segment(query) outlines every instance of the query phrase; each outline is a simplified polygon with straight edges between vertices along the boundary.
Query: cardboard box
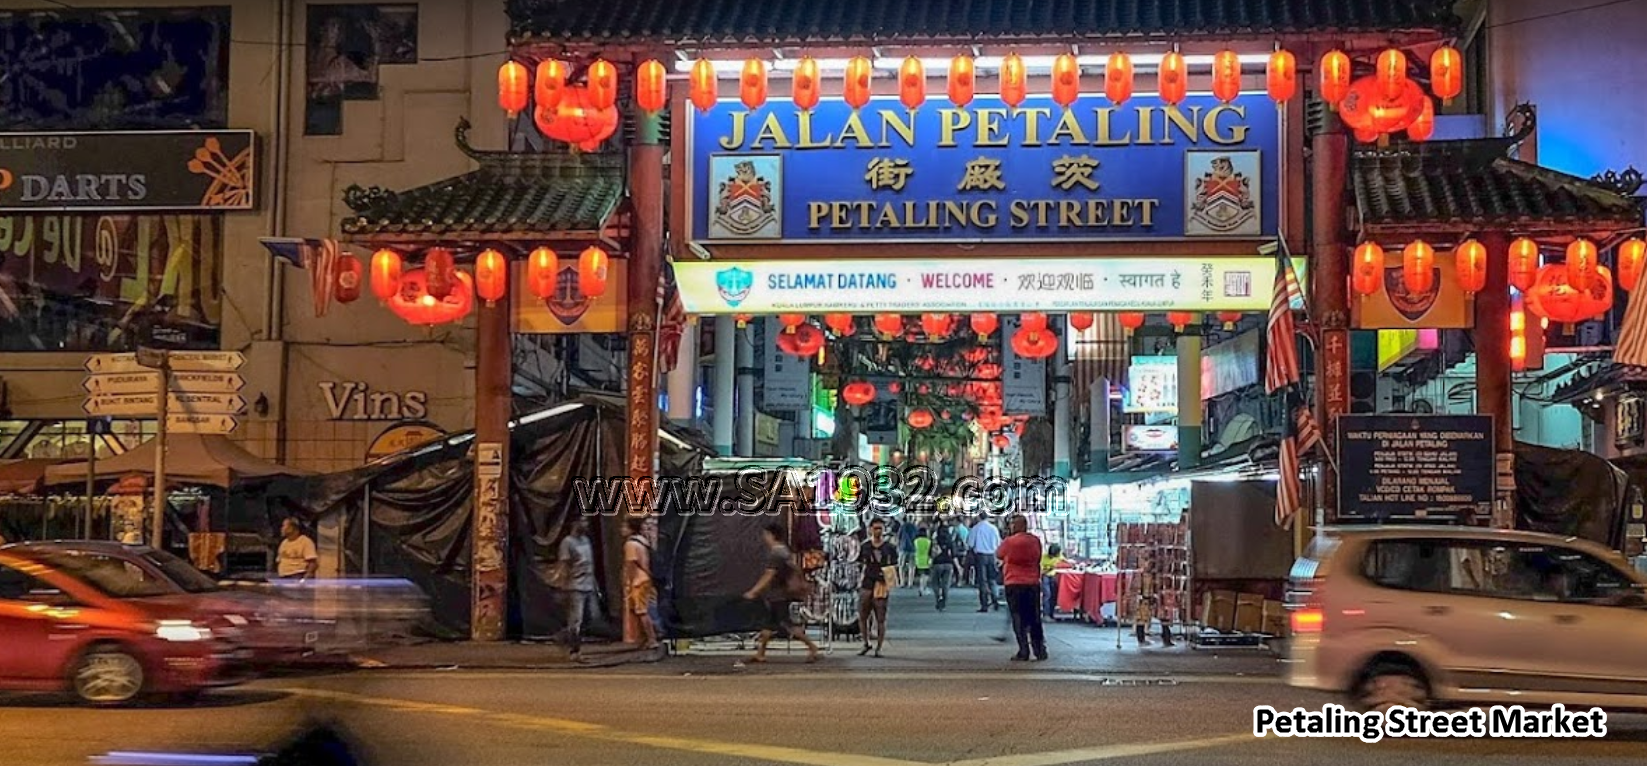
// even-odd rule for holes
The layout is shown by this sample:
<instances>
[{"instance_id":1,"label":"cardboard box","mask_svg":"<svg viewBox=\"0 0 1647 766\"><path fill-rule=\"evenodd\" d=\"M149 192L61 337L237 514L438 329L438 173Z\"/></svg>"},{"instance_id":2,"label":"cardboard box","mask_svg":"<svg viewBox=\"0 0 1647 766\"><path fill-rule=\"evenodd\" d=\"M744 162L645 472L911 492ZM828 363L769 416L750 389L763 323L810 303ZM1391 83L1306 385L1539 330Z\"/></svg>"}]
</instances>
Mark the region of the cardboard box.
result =
<instances>
[{"instance_id":1,"label":"cardboard box","mask_svg":"<svg viewBox=\"0 0 1647 766\"><path fill-rule=\"evenodd\" d=\"M1236 609L1236 593L1228 591L1212 591L1204 593L1202 607L1201 622L1204 627L1226 632L1234 629Z\"/></svg>"},{"instance_id":2,"label":"cardboard box","mask_svg":"<svg viewBox=\"0 0 1647 766\"><path fill-rule=\"evenodd\" d=\"M1283 601L1265 600L1263 604L1263 611L1262 616L1263 628L1262 632L1268 635L1280 637L1285 636L1289 627L1289 618Z\"/></svg>"},{"instance_id":3,"label":"cardboard box","mask_svg":"<svg viewBox=\"0 0 1647 766\"><path fill-rule=\"evenodd\" d=\"M1234 619L1234 631L1245 633L1256 633L1261 631L1263 627L1263 604L1264 600L1261 595L1241 593L1237 595Z\"/></svg>"}]
</instances>

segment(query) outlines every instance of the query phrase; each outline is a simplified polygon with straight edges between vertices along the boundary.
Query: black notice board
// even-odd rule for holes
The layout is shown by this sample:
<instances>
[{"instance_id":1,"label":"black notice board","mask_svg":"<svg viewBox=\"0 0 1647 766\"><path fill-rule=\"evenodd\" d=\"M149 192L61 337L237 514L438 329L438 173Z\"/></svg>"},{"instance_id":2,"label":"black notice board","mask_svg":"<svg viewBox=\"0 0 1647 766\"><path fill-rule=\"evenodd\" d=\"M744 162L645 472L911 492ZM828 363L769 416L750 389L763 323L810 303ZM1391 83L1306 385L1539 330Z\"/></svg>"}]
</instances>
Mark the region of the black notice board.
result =
<instances>
[{"instance_id":1,"label":"black notice board","mask_svg":"<svg viewBox=\"0 0 1647 766\"><path fill-rule=\"evenodd\" d=\"M1438 521L1461 520L1477 514L1490 515L1496 475L1492 417L1477 415L1399 415L1345 415L1338 418L1338 438L1340 461L1339 516L1342 521Z\"/></svg>"}]
</instances>

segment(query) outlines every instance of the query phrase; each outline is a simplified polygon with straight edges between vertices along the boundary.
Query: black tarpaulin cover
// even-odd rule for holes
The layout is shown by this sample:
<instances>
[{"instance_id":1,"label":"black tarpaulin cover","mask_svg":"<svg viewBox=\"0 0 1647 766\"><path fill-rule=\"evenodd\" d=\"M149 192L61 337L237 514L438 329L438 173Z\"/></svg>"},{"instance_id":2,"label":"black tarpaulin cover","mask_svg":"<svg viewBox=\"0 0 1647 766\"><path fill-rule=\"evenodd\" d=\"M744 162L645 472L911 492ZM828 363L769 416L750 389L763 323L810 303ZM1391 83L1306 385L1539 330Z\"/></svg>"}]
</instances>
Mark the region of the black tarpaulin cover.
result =
<instances>
[{"instance_id":1,"label":"black tarpaulin cover","mask_svg":"<svg viewBox=\"0 0 1647 766\"><path fill-rule=\"evenodd\" d=\"M279 523L275 516L294 509L312 518L330 514L343 514L349 572L409 579L426 591L437 628L454 636L468 635L470 613L470 512L473 489L472 434L458 434L441 442L345 473L280 481L270 488L266 502L272 527ZM588 394L537 417L528 416L511 431L510 479L510 634L517 636L550 636L563 625L546 580L556 548L572 515L585 503L600 510L590 529L608 625L621 608L621 548L623 540L621 509L596 501L596 492L578 498L573 478L599 479L623 476L627 408L622 398ZM684 433L668 430L672 437L660 440L660 474L666 478L694 475L709 451ZM370 504L370 561L364 561L361 518Z\"/></svg>"},{"instance_id":2,"label":"black tarpaulin cover","mask_svg":"<svg viewBox=\"0 0 1647 766\"><path fill-rule=\"evenodd\" d=\"M1628 481L1626 473L1599 456L1583 451L1555 449L1521 443L1516 443L1517 528L1583 538L1617 549L1623 542L1623 509L1626 504Z\"/></svg>"}]
</instances>

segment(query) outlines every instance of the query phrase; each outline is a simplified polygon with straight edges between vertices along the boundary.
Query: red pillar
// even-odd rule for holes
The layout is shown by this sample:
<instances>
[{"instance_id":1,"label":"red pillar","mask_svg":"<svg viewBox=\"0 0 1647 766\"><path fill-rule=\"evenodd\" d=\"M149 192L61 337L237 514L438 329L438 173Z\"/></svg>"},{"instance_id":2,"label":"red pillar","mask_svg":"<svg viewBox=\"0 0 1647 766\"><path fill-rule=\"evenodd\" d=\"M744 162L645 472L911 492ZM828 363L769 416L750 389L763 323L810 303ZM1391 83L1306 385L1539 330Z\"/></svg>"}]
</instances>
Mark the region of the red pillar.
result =
<instances>
[{"instance_id":1,"label":"red pillar","mask_svg":"<svg viewBox=\"0 0 1647 766\"><path fill-rule=\"evenodd\" d=\"M1320 334L1317 361L1319 421L1325 431L1327 448L1336 456L1337 417L1349 411L1349 305L1348 262L1350 243L1345 218L1349 161L1349 141L1342 124L1333 113L1324 117L1324 126L1312 139L1311 188L1312 192L1311 305L1310 316L1318 323ZM1322 467L1319 488L1327 524L1337 518L1337 478L1330 464Z\"/></svg>"},{"instance_id":2,"label":"red pillar","mask_svg":"<svg viewBox=\"0 0 1647 766\"><path fill-rule=\"evenodd\" d=\"M1488 254L1485 285L1474 301L1475 319L1473 338L1476 356L1477 412L1494 418L1494 444L1497 457L1496 491L1491 523L1494 528L1513 529L1515 492L1513 419L1511 386L1512 364L1510 353L1510 289L1507 257L1511 239L1504 231L1482 232L1480 239Z\"/></svg>"},{"instance_id":3,"label":"red pillar","mask_svg":"<svg viewBox=\"0 0 1647 766\"><path fill-rule=\"evenodd\" d=\"M475 380L475 487L473 504L471 640L497 641L505 639L507 606L509 514L508 510L509 420L512 408L512 341L510 317L510 295L506 295L492 305L479 304Z\"/></svg>"},{"instance_id":4,"label":"red pillar","mask_svg":"<svg viewBox=\"0 0 1647 766\"><path fill-rule=\"evenodd\" d=\"M659 115L636 114L636 141L631 148L629 185L634 216L628 267L627 328L629 339L627 460L627 475L634 480L649 480L657 474L659 417L657 360L658 288L663 259L664 219L664 174L665 151ZM632 609L625 608L624 641L639 644L643 639ZM628 508L630 514L647 514L651 508Z\"/></svg>"}]
</instances>

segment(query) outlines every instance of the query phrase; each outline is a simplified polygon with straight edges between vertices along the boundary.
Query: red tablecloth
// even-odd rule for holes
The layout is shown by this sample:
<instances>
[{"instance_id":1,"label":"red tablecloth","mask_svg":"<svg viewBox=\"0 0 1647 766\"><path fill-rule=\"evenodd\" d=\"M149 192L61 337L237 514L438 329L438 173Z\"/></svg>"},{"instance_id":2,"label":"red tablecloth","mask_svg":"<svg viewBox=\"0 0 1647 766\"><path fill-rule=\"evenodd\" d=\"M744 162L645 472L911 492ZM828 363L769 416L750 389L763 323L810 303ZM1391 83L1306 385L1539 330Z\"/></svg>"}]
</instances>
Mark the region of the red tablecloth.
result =
<instances>
[{"instance_id":1,"label":"red tablecloth","mask_svg":"<svg viewBox=\"0 0 1647 766\"><path fill-rule=\"evenodd\" d=\"M1097 621L1101 619L1102 606L1107 603L1115 603L1117 596L1117 574L1085 573L1083 577L1080 600L1082 610L1089 620Z\"/></svg>"},{"instance_id":2,"label":"red tablecloth","mask_svg":"<svg viewBox=\"0 0 1647 766\"><path fill-rule=\"evenodd\" d=\"M1076 571L1056 571L1058 588L1056 604L1058 612L1073 613L1081 606L1084 581L1084 576Z\"/></svg>"}]
</instances>

